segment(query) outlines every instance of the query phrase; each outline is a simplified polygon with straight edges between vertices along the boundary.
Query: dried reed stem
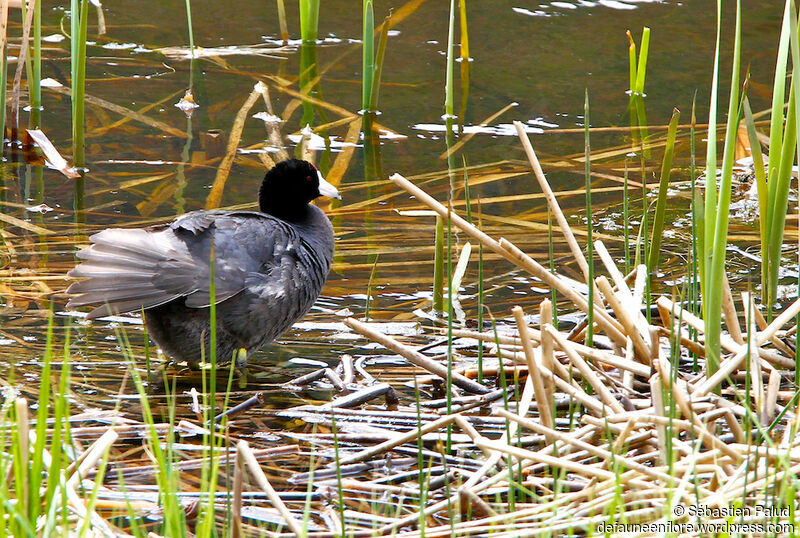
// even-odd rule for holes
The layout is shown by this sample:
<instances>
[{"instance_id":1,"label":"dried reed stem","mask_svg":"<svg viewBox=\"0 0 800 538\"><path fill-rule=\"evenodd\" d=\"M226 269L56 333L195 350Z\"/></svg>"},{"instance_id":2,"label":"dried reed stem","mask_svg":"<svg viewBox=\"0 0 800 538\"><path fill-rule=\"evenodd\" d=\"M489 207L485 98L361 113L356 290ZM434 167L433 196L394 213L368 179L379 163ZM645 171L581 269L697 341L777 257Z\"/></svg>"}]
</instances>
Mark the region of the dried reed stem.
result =
<instances>
[{"instance_id":1,"label":"dried reed stem","mask_svg":"<svg viewBox=\"0 0 800 538\"><path fill-rule=\"evenodd\" d=\"M302 522L297 520L271 485L266 475L263 471L258 461L246 441L240 440L237 445L237 458L241 456L253 477L256 481L261 489L266 493L271 503L281 515L289 528L297 537L305 536L305 532Z\"/></svg>"},{"instance_id":2,"label":"dried reed stem","mask_svg":"<svg viewBox=\"0 0 800 538\"><path fill-rule=\"evenodd\" d=\"M516 320L518 330L522 341L530 378L531 378L540 417L545 426L552 429L554 424L552 413L551 411L552 401L546 391L534 354L534 350L530 339L528 335L528 328L525 322L523 310L519 306L515 306L512 310Z\"/></svg>"},{"instance_id":3,"label":"dried reed stem","mask_svg":"<svg viewBox=\"0 0 800 538\"><path fill-rule=\"evenodd\" d=\"M437 362L432 360L413 349L353 318L347 318L344 322L348 327L406 358L410 362L444 379L448 379L448 374L455 385L471 393L484 394L490 392L489 388L452 371L448 373L447 367Z\"/></svg>"},{"instance_id":4,"label":"dried reed stem","mask_svg":"<svg viewBox=\"0 0 800 538\"><path fill-rule=\"evenodd\" d=\"M589 285L589 269L587 261L571 229L545 176L522 123L518 121L513 122L516 129L524 150L550 208L557 221L560 228L575 259L584 275L585 282Z\"/></svg>"}]
</instances>

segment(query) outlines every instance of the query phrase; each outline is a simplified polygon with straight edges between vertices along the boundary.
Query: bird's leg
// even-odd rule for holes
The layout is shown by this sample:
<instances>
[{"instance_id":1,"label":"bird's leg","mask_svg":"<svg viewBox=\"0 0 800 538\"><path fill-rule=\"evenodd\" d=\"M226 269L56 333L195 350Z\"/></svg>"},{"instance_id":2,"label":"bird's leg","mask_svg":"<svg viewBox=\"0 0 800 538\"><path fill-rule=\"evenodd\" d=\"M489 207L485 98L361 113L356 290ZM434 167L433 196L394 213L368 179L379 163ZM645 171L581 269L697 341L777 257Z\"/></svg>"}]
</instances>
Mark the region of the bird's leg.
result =
<instances>
[{"instance_id":1,"label":"bird's leg","mask_svg":"<svg viewBox=\"0 0 800 538\"><path fill-rule=\"evenodd\" d=\"M239 380L238 384L240 389L245 389L247 385L247 350L244 348L240 348L237 353L235 359L235 366L239 373Z\"/></svg>"}]
</instances>

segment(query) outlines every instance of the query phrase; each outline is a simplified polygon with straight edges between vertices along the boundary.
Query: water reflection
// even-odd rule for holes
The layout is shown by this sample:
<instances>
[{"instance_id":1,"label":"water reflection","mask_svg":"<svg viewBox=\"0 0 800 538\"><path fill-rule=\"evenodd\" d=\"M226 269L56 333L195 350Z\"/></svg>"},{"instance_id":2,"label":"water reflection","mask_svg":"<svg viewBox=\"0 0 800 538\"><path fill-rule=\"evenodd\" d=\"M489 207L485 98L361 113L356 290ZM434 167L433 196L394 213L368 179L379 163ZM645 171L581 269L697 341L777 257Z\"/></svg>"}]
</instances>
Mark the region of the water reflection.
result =
<instances>
[{"instance_id":1,"label":"water reflection","mask_svg":"<svg viewBox=\"0 0 800 538\"><path fill-rule=\"evenodd\" d=\"M632 147L641 149L649 120L658 124L682 95L690 97L696 87L703 87L707 69L705 40L709 24L701 7L623 2L640 9L615 11L609 2L570 1L534 8L559 17L534 17L509 3L469 3L469 39L462 23L456 100L453 115L441 122L444 57L440 50L446 34L446 2L418 2L416 11L394 18L388 39L380 94L382 114L355 115L362 105L360 5L342 2L320 3L321 38L299 42L296 5L286 4L291 35L289 61L251 55L198 58L188 62L188 82L200 107L190 119L172 106L176 97L159 104L162 96L181 95L187 86L186 62L154 52L162 46L180 45L185 33L183 5L157 5L159 26L143 26L142 14L123 4L111 7L116 20L107 44L89 51L87 92L140 116L87 103L87 114L96 133L88 159L91 172L69 183L40 166L21 167L12 147L0 181L1 210L54 232L34 239L40 270L58 278L73 264L74 242L83 242L95 227L149 225L202 206L235 115L256 80L267 80L272 90L268 114L282 119L284 133L297 133L310 124L313 134L283 137L267 123L267 143L264 149L264 125L248 116L222 201L234 207L252 208L252 181L262 172L272 150L301 151L305 143L330 182L342 189L344 201L327 207L337 229L337 273L326 290L325 302L309 316L310 321L328 320L345 307L361 315L366 293L372 294L371 318L408 317L418 305L429 306L435 233L433 218L398 217L394 209L420 209L419 204L384 181L387 175L398 171L420 183L441 201L455 197L454 208L463 212L459 170L468 163L473 200L480 198L482 226L523 246L529 252L546 257L546 213L524 165L510 119L523 118L554 184L565 191L582 184L581 165L574 156L582 148L581 136L553 131L578 127L584 86L591 85L597 125L629 125L627 133L611 132L592 137L596 147L621 147L623 157L592 165L595 172L621 178L626 168L635 181L649 169L623 156ZM241 5L225 21L208 17L194 20L198 42L233 46L257 41L281 43L278 19L261 6ZM636 28L655 20L650 92L645 116L644 101L626 98L625 28ZM487 256L485 274L498 279L487 285L487 301L497 313L506 311L507 301L530 295L531 281L516 279L505 262ZM342 339L331 349L329 336L311 328L289 333L285 354L329 360L352 346ZM60 149L70 147L71 103L61 93L46 91L41 121ZM623 194L623 186L613 181L597 192L597 212L623 199L632 213L642 213L641 190ZM746 16L755 21L748 42L753 50L772 50L768 9L756 6ZM104 360L116 354L110 327L98 324L86 360ZM69 42L64 40L60 50L45 52L44 75L60 79ZM477 308L477 268L472 260L464 281L470 299L462 302L472 318ZM686 46L679 64L664 61L665 37L678 33ZM7 202L24 203L31 197L60 211L30 215ZM563 194L564 204L578 223L583 211L579 195ZM42 318L10 330L20 337L43 330ZM45 33L57 33L61 11L44 12ZM182 136L141 121L143 117L178 130ZM0 229L22 236L19 228L0 221ZM481 123L499 110L508 116ZM266 363L277 355L269 350L260 357ZM585 39L589 21L596 40ZM13 353L30 355L34 350L20 347ZM3 236L15 249L19 238ZM54 280L52 289L63 288L64 280ZM407 2L389 2L399 11ZM141 72L161 74L148 80ZM112 47L111 42L138 44ZM512 100L521 106L506 110Z\"/></svg>"}]
</instances>

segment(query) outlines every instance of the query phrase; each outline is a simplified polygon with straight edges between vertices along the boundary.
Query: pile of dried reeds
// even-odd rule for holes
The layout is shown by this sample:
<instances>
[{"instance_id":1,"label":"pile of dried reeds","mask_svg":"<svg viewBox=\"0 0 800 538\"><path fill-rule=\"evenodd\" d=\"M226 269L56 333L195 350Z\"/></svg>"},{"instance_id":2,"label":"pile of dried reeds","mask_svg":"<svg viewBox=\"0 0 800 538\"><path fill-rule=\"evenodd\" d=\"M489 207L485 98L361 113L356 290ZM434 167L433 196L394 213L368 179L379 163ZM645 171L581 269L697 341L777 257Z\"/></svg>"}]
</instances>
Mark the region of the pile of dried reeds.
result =
<instances>
[{"instance_id":1,"label":"pile of dried reeds","mask_svg":"<svg viewBox=\"0 0 800 538\"><path fill-rule=\"evenodd\" d=\"M512 308L517 330L473 331L449 328L463 353L465 342L485 342L494 352L494 365L485 364L484 375L525 376L523 392L509 403L508 391L476 383L474 365L452 369L365 323L349 318L345 325L434 375L414 380L418 385L435 379L452 390L445 399L398 405L387 384L379 383L325 405L296 407L279 414L313 423L320 432L294 435L314 447L309 464L313 472L290 476L288 483L305 486L321 495L313 510L328 529L309 533L320 536L459 536L464 535L523 536L597 531L650 533L785 532L792 527L795 482L800 466L794 391L780 390L794 375L794 353L782 330L800 313L799 299L768 325L747 293L742 294L745 324L743 328L729 289L724 302L728 333L721 340L727 355L716 373L708 378L696 369L703 361L703 321L666 295L655 300L659 315L649 321L642 297L648 276L644 265L624 277L601 242L595 245L608 276L598 276L593 312L596 329L607 337L607 347L581 345L586 323L566 333L554 328L550 301L542 300L537 326L530 326L521 307ZM505 239L494 240L398 174L390 179L472 238L555 289L586 314L590 305L573 281L550 272ZM554 200L527 138L520 132L528 156L581 268L587 264ZM357 410L351 408L388 391L386 408ZM343 360L344 386L352 386L355 374L351 358ZM286 521L296 535L301 521ZM336 379L336 372L318 373Z\"/></svg>"}]
</instances>

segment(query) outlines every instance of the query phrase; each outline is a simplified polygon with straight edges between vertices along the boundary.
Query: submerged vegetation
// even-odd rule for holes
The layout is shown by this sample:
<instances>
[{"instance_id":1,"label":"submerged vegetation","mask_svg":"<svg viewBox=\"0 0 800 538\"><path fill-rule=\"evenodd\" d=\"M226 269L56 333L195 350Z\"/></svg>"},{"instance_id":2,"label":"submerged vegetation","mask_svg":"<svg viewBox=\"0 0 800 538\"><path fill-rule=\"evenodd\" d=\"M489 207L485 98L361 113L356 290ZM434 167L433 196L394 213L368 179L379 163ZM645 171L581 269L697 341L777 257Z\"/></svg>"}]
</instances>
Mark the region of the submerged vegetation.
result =
<instances>
[{"instance_id":1,"label":"submerged vegetation","mask_svg":"<svg viewBox=\"0 0 800 538\"><path fill-rule=\"evenodd\" d=\"M694 84L709 101L705 126L675 102L653 111L653 80L672 66L651 64L662 36L644 26L638 49L629 31L628 70L618 78L630 91L616 116L629 127L608 127L607 101L595 88L575 87L574 127L546 127L548 137L565 137L561 146L540 135L545 118L497 124L531 112L494 96L515 90L494 79L486 93L486 62L480 54L497 37L475 21L481 6L461 0L435 5L419 0L398 3L377 26L373 1L335 4L356 21L346 38L331 26L342 16L319 0L273 4L274 31L257 44L243 42L250 28L236 28L235 46L213 46L197 2L180 6L189 47L125 41L158 34L158 21L121 18L107 37L100 3L75 0L57 16L38 0L1 16L1 94L12 93L0 187L0 474L0 535L264 536L507 536L642 533L794 535L799 527L797 481L800 470L797 286L797 220L792 168L798 155L799 81L788 74L800 61L796 5L788 0L770 45L777 53L771 88L742 69L748 20L737 2L718 2L710 89ZM151 347L138 315L115 316L90 325L64 309L64 276L90 232L106 227L155 225L194 208L253 208L242 201L264 169L292 154L313 160L345 200L326 207L338 235L334 272L314 312L239 376L212 355L198 373L169 362ZM438 72L409 63L406 47L416 24ZM729 90L720 82L726 57L732 58ZM728 98L725 129L718 129L718 104ZM483 98L496 108L475 122ZM124 92L143 83L146 100ZM540 14L516 7L517 16L538 19ZM72 144L71 165L58 154Z\"/></svg>"}]
</instances>

